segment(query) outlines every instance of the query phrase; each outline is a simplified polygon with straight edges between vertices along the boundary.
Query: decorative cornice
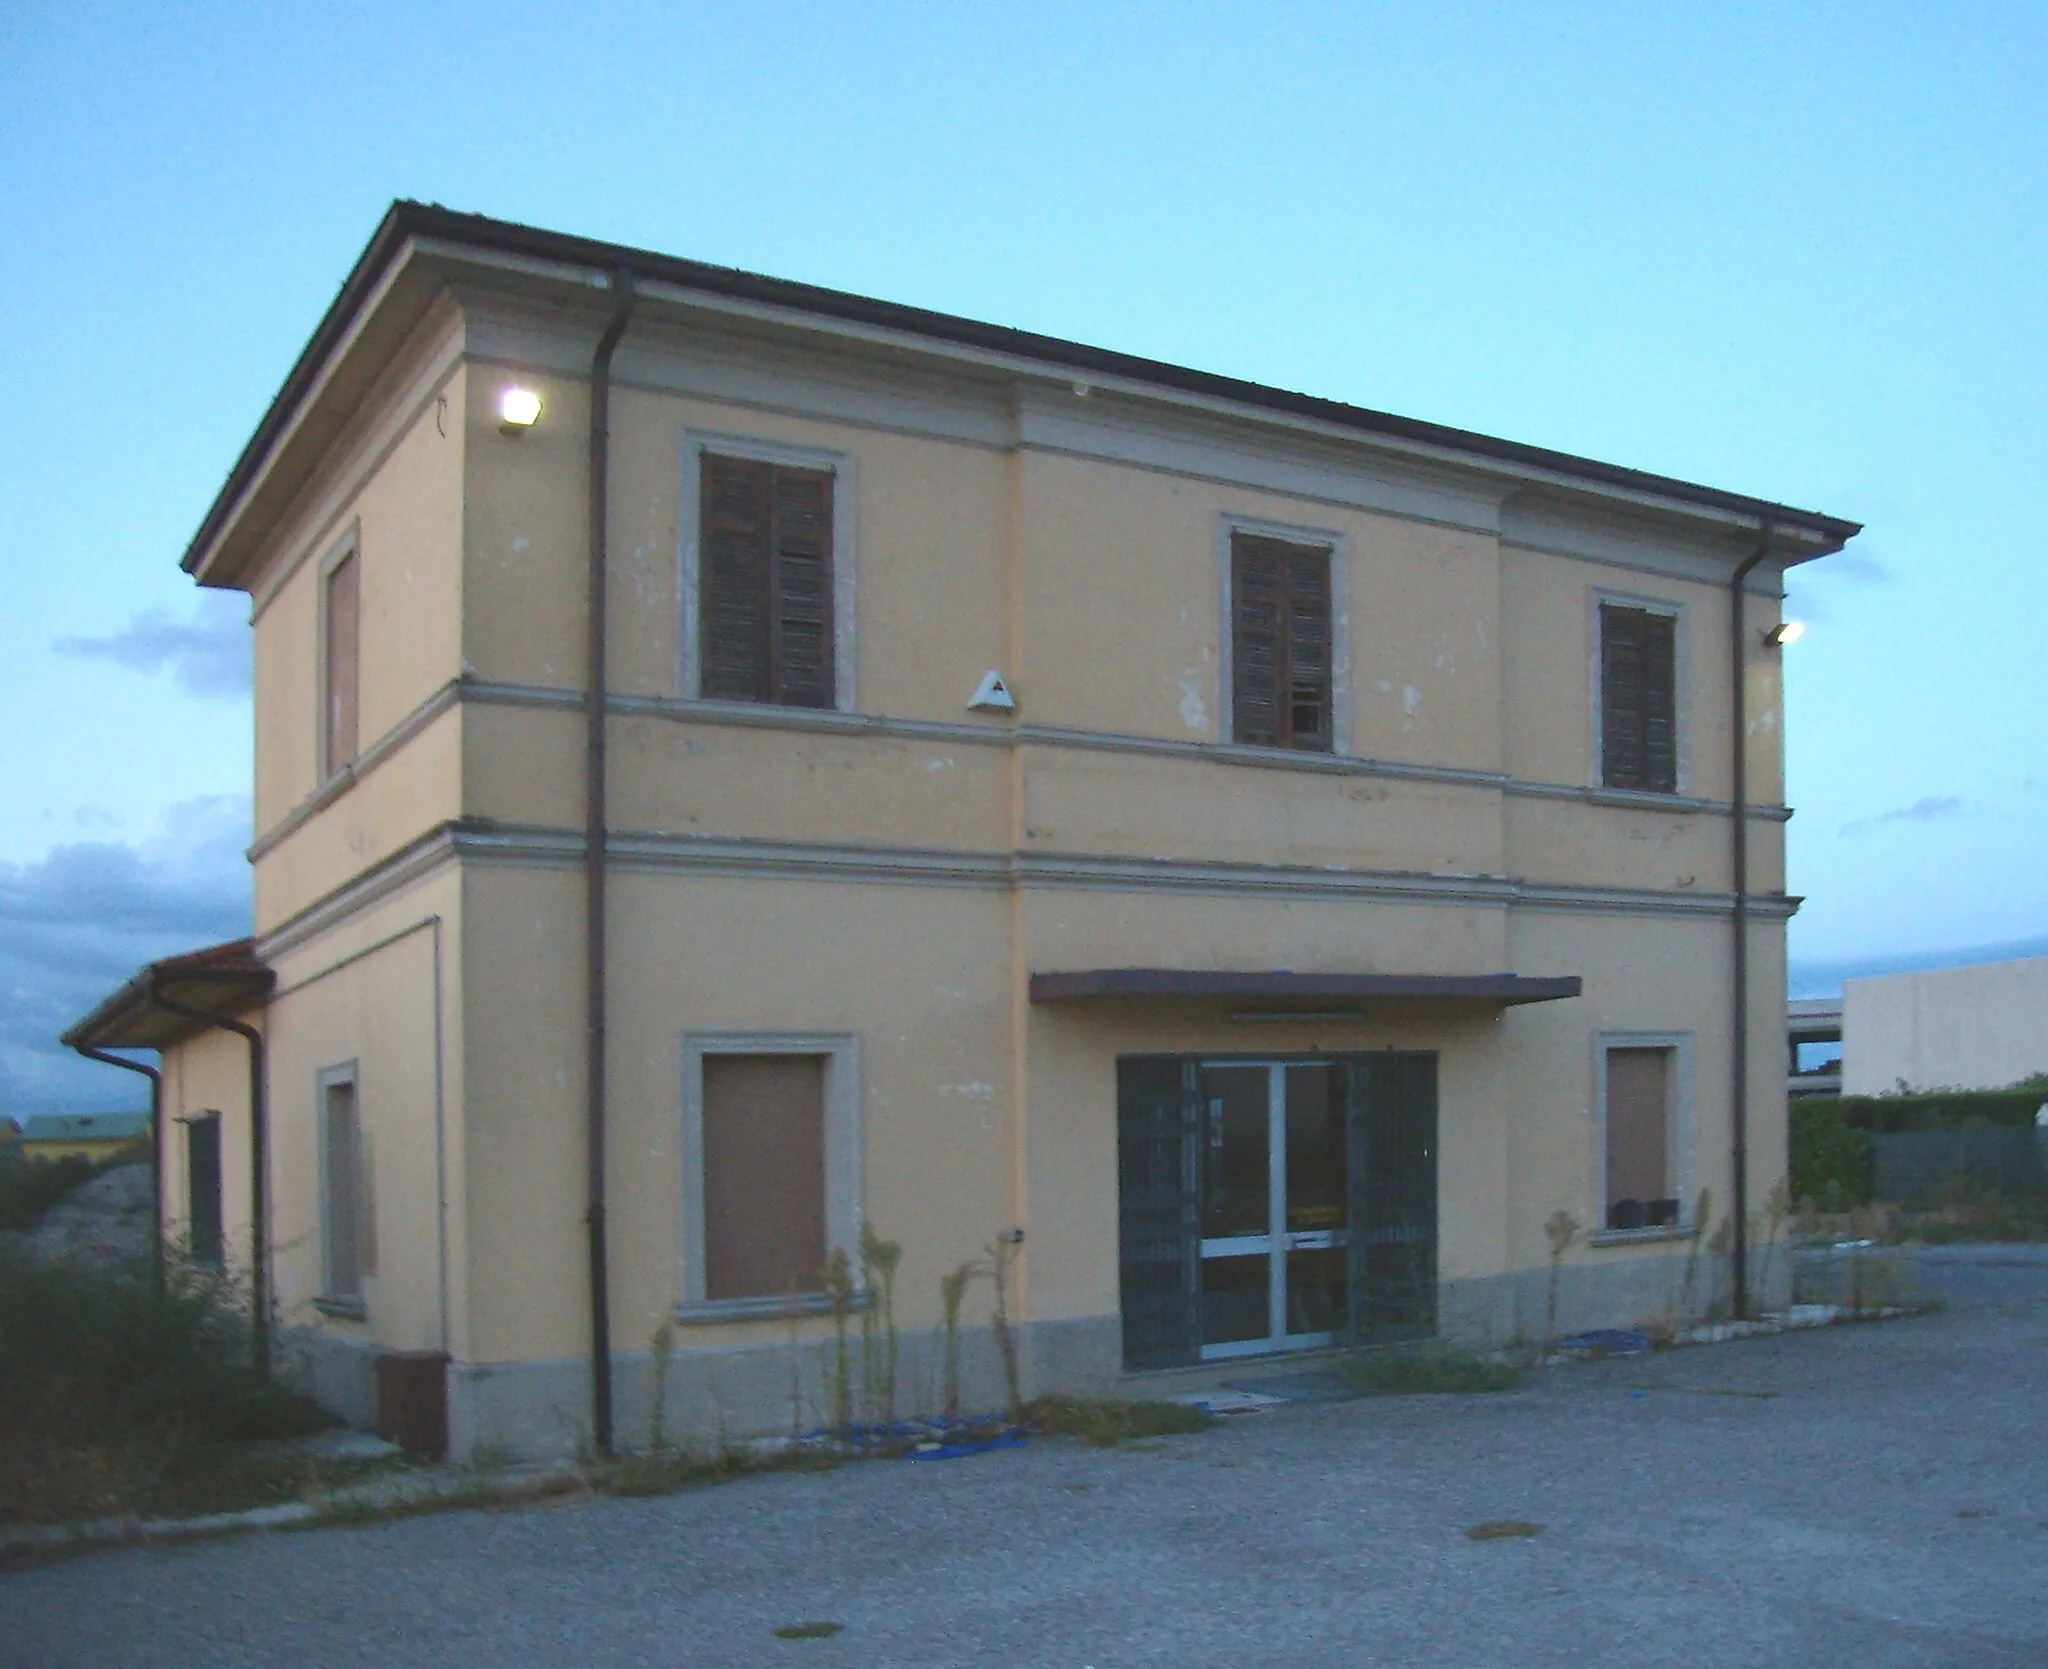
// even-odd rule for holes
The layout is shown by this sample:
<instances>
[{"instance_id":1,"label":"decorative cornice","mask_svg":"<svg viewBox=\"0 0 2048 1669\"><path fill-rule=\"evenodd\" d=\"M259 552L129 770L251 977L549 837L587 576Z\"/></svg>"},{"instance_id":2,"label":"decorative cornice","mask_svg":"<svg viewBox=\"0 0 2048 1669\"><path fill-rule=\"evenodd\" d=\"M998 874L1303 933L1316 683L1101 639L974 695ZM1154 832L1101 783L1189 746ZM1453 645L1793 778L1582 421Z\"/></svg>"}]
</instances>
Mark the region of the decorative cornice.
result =
<instances>
[{"instance_id":1,"label":"decorative cornice","mask_svg":"<svg viewBox=\"0 0 2048 1669\"><path fill-rule=\"evenodd\" d=\"M1734 914L1733 894L1698 890L1614 887L1524 880L1496 875L1366 870L1035 851L997 852L713 837L623 830L608 837L607 853L618 869L747 878L942 886L996 891L1041 890L1190 893L1216 896L1444 904L1460 907L1723 919ZM454 859L481 865L573 869L582 863L585 839L579 830L547 826L464 822L443 824L263 935L257 949L267 958L284 952ZM1783 921L1796 911L1799 900L1768 894L1749 901L1753 921Z\"/></svg>"}]
</instances>

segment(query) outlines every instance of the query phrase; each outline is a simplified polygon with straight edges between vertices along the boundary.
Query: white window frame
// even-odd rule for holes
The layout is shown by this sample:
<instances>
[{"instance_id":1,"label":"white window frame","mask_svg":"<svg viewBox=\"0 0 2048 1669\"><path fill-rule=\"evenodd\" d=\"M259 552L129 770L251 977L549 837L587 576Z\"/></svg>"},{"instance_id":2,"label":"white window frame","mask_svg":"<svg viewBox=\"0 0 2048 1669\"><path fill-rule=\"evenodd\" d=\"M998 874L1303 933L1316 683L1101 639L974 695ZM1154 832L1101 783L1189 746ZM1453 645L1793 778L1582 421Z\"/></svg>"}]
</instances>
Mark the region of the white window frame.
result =
<instances>
[{"instance_id":1,"label":"white window frame","mask_svg":"<svg viewBox=\"0 0 2048 1669\"><path fill-rule=\"evenodd\" d=\"M1348 755L1352 749L1350 594L1350 536L1340 531L1226 511L1218 517L1216 539L1219 615L1216 740L1222 745L1236 745L1233 678L1234 616L1232 543L1234 534L1242 533L1324 548L1329 554L1331 582L1332 684L1332 755ZM1260 749L1283 754L1308 750Z\"/></svg>"},{"instance_id":2,"label":"white window frame","mask_svg":"<svg viewBox=\"0 0 2048 1669\"><path fill-rule=\"evenodd\" d=\"M321 558L316 567L316 664L317 670L316 745L319 782L322 788L348 775L365 753L363 653L364 600L360 521L354 522ZM329 700L331 687L329 601L331 576L350 558L357 559L357 587L356 748L354 759L337 764L332 759L333 741Z\"/></svg>"},{"instance_id":3,"label":"white window frame","mask_svg":"<svg viewBox=\"0 0 2048 1669\"><path fill-rule=\"evenodd\" d=\"M1592 1243L1597 1245L1689 1237L1694 1229L1693 1034L1686 1032L1601 1031L1594 1038L1593 1079L1595 1210ZM1676 1224L1621 1231L1605 1226L1608 1208L1608 1055L1616 1049L1662 1049L1671 1052L1666 1104L1667 1180L1679 1205Z\"/></svg>"},{"instance_id":4,"label":"white window frame","mask_svg":"<svg viewBox=\"0 0 2048 1669\"><path fill-rule=\"evenodd\" d=\"M829 472L832 476L832 540L834 667L834 709L843 712L857 711L857 466L850 453L712 431L685 429L681 437L679 508L679 612L677 670L677 693L683 700L701 700L701 611L700 566L702 457L707 454Z\"/></svg>"},{"instance_id":5,"label":"white window frame","mask_svg":"<svg viewBox=\"0 0 2048 1669\"><path fill-rule=\"evenodd\" d=\"M1589 634L1590 747L1588 776L1591 787L1602 792L1643 796L1658 800L1692 795L1690 736L1690 687L1688 611L1685 603L1594 586L1589 592L1588 614ZM1662 790L1609 787L1604 777L1604 664L1601 613L1603 604L1633 608L1673 619L1673 666L1674 788L1668 796Z\"/></svg>"},{"instance_id":6,"label":"white window frame","mask_svg":"<svg viewBox=\"0 0 2048 1669\"><path fill-rule=\"evenodd\" d=\"M826 1250L843 1252L858 1281L862 1195L861 1076L859 1035L850 1033L763 1032L685 1032L681 1037L679 1268L677 1318L686 1321L716 1322L819 1312L828 1307L823 1293L710 1300L707 1296L705 1232L703 1095L705 1058L714 1055L794 1055L822 1057L826 1063L823 1086Z\"/></svg>"},{"instance_id":7,"label":"white window frame","mask_svg":"<svg viewBox=\"0 0 2048 1669\"><path fill-rule=\"evenodd\" d=\"M320 1262L321 1284L315 1305L327 1314L350 1319L363 1319L367 1312L367 1283L371 1276L373 1260L368 1251L369 1215L368 1143L365 1132L358 1060L353 1059L318 1070L315 1080ZM333 1262L333 1236L330 1119L330 1091L345 1084L349 1089L356 1122L355 1228L358 1241L356 1252L357 1291L337 1292Z\"/></svg>"}]
</instances>

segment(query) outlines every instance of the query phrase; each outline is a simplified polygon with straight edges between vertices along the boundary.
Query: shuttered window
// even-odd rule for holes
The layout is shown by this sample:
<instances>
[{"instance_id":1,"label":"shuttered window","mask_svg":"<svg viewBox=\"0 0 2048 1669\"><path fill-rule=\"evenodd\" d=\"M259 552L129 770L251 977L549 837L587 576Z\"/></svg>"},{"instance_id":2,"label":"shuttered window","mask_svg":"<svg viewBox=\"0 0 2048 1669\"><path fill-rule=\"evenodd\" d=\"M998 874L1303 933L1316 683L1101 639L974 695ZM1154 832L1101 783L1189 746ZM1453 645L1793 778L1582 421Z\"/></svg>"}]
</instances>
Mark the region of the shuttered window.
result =
<instances>
[{"instance_id":1,"label":"shuttered window","mask_svg":"<svg viewBox=\"0 0 2048 1669\"><path fill-rule=\"evenodd\" d=\"M823 1288L826 1252L824 1055L705 1055L702 1112L705 1298L715 1301L816 1293Z\"/></svg>"},{"instance_id":2,"label":"shuttered window","mask_svg":"<svg viewBox=\"0 0 2048 1669\"><path fill-rule=\"evenodd\" d=\"M326 774L331 775L356 761L359 738L360 628L359 557L352 550L325 575L325 610L323 751Z\"/></svg>"},{"instance_id":3,"label":"shuttered window","mask_svg":"<svg viewBox=\"0 0 2048 1669\"><path fill-rule=\"evenodd\" d=\"M1232 675L1233 740L1243 744L1325 752L1333 748L1331 553L1327 547L1300 544L1238 531L1231 539Z\"/></svg>"},{"instance_id":4,"label":"shuttered window","mask_svg":"<svg viewBox=\"0 0 2048 1669\"><path fill-rule=\"evenodd\" d=\"M1675 657L1675 617L1669 613L1605 602L1599 607L1603 786L1673 794L1677 789Z\"/></svg>"},{"instance_id":5,"label":"shuttered window","mask_svg":"<svg viewBox=\"0 0 2048 1669\"><path fill-rule=\"evenodd\" d=\"M1674 1050L1660 1047L1616 1047L1605 1052L1605 1117L1606 1227L1617 1231L1677 1224L1680 1208L1671 1182L1670 1109Z\"/></svg>"},{"instance_id":6,"label":"shuttered window","mask_svg":"<svg viewBox=\"0 0 2048 1669\"><path fill-rule=\"evenodd\" d=\"M354 1302L362 1299L363 1277L368 1271L366 1198L361 1127L354 1079L328 1080L322 1087L321 1128L323 1264L323 1297L331 1301Z\"/></svg>"},{"instance_id":7,"label":"shuttered window","mask_svg":"<svg viewBox=\"0 0 2048 1669\"><path fill-rule=\"evenodd\" d=\"M833 477L831 472L706 453L701 456L699 589L700 597L700 695L708 698L830 709L835 701L833 574Z\"/></svg>"}]
</instances>

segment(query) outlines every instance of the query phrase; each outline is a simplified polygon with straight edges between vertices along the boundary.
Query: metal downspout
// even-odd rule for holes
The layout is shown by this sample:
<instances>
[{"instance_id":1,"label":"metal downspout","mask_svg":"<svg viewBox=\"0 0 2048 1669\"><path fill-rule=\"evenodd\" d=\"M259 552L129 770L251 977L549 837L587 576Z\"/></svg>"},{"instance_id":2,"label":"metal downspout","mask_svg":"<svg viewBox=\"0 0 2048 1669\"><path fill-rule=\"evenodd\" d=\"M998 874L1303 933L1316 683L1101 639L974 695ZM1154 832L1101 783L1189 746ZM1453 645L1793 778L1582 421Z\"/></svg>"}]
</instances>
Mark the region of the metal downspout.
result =
<instances>
[{"instance_id":1,"label":"metal downspout","mask_svg":"<svg viewBox=\"0 0 2048 1669\"><path fill-rule=\"evenodd\" d=\"M268 1255L268 1209L267 1205L268 1135L265 1052L261 1031L237 1019L186 1007L164 996L152 981L151 1001L163 1010L209 1027L241 1035L248 1045L251 1125L251 1222L252 1252L251 1275L252 1353L258 1371L267 1377L271 1370Z\"/></svg>"},{"instance_id":2,"label":"metal downspout","mask_svg":"<svg viewBox=\"0 0 2048 1669\"><path fill-rule=\"evenodd\" d=\"M1749 896L1747 850L1747 725L1745 584L1750 573L1769 556L1773 525L1768 517L1760 520L1758 549L1738 566L1731 582L1730 634L1732 806L1731 849L1734 904L1733 1001L1731 1056L1732 1084L1732 1239L1731 1278L1733 1313L1736 1319L1749 1318L1748 1268L1748 1168L1747 1145L1748 1103Z\"/></svg>"},{"instance_id":3,"label":"metal downspout","mask_svg":"<svg viewBox=\"0 0 2048 1669\"><path fill-rule=\"evenodd\" d=\"M607 791L607 526L611 361L635 305L632 270L622 265L613 279L613 311L594 352L591 374L588 480L588 553L586 751L586 1222L588 1242L593 1436L599 1454L610 1455L614 1448L606 1209L607 1040L606 867Z\"/></svg>"},{"instance_id":4,"label":"metal downspout","mask_svg":"<svg viewBox=\"0 0 2048 1669\"><path fill-rule=\"evenodd\" d=\"M151 1195L153 1226L151 1241L152 1284L160 1295L165 1285L163 1202L164 1136L162 1121L162 1087L160 1070L83 1043L73 1044L76 1052L89 1059L147 1076L151 1084Z\"/></svg>"}]
</instances>

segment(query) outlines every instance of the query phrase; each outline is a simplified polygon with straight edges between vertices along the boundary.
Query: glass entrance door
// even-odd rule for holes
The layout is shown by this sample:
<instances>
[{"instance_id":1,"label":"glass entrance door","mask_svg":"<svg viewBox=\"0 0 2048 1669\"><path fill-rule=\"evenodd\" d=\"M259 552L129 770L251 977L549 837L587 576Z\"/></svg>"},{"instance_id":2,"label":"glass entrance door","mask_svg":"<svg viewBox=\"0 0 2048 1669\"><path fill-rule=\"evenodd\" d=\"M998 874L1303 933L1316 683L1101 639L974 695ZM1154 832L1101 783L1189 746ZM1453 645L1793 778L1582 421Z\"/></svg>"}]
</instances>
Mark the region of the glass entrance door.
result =
<instances>
[{"instance_id":1,"label":"glass entrance door","mask_svg":"<svg viewBox=\"0 0 2048 1669\"><path fill-rule=\"evenodd\" d=\"M1348 1224L1346 1126L1342 1069L1333 1062L1204 1063L1199 1073L1202 1114L1201 1357L1210 1359L1332 1344L1346 1325Z\"/></svg>"}]
</instances>

